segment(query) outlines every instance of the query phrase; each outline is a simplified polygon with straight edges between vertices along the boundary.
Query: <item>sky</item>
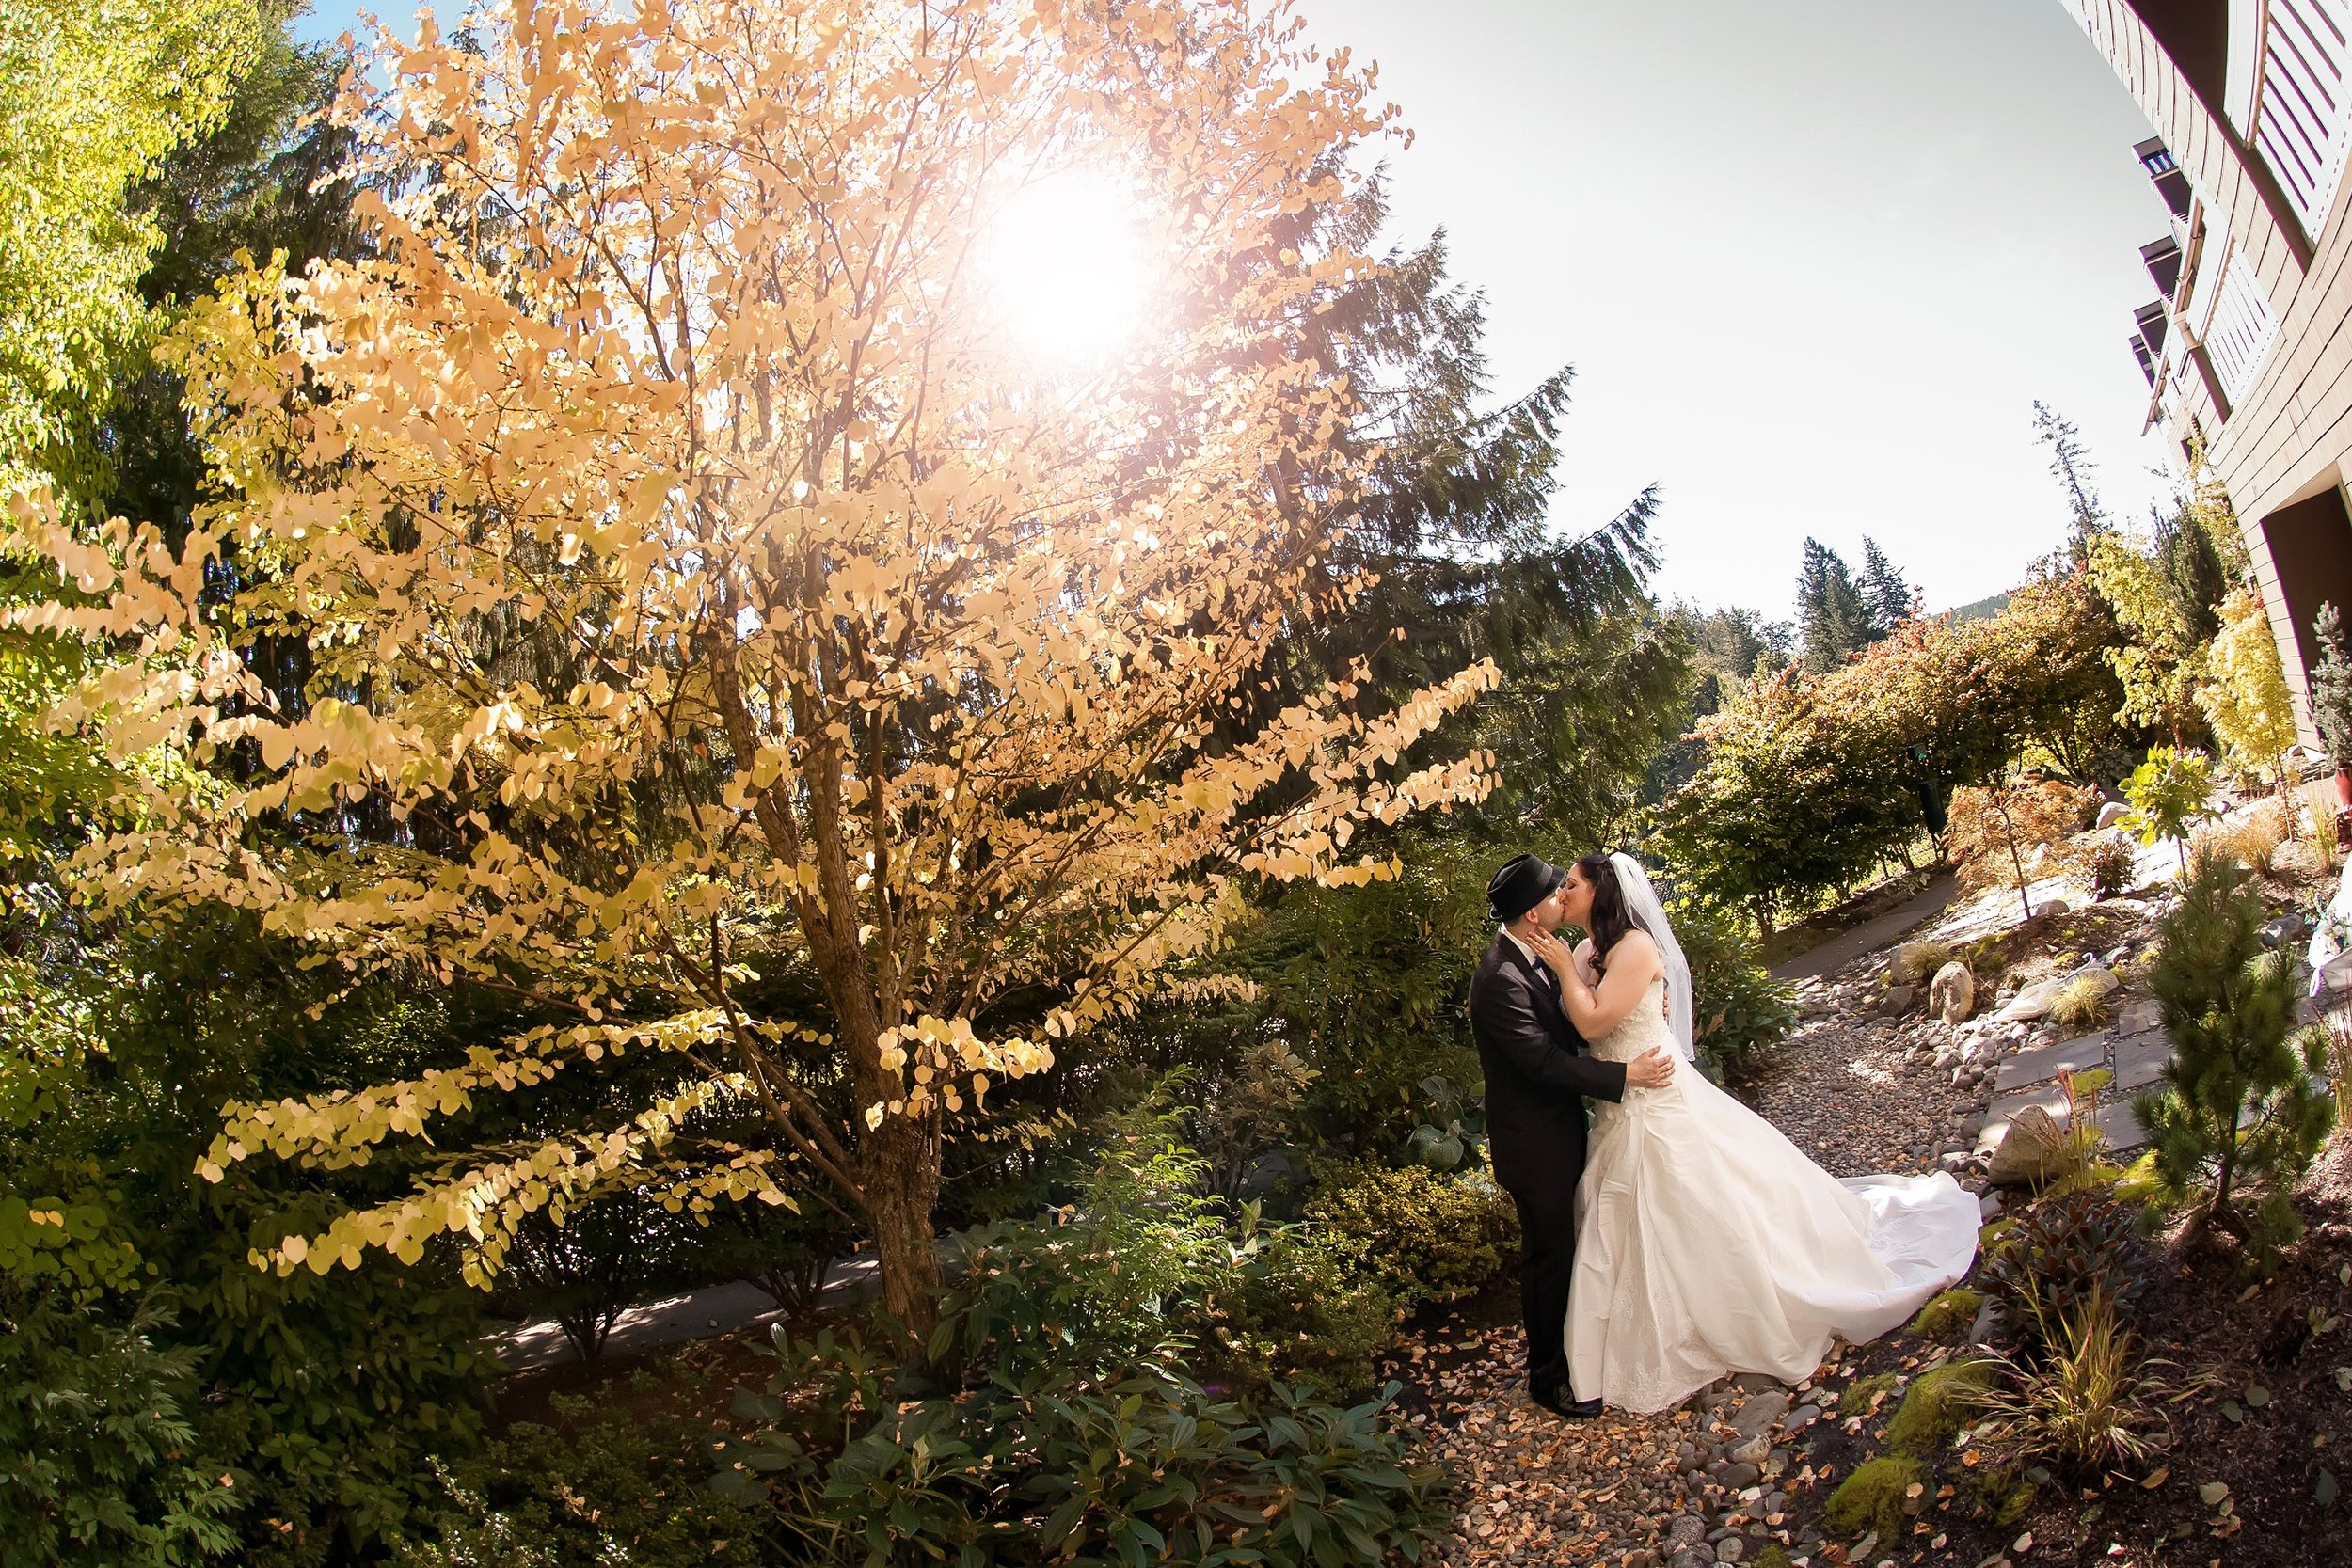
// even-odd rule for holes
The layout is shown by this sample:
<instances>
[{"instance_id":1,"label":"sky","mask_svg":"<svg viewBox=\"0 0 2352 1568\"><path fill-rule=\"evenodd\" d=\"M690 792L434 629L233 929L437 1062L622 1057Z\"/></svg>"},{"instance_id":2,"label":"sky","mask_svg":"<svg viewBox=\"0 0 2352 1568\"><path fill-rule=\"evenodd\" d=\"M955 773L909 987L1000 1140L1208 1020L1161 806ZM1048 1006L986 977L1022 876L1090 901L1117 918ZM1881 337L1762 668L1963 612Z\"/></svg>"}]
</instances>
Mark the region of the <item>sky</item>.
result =
<instances>
[{"instance_id":1,"label":"sky","mask_svg":"<svg viewBox=\"0 0 2352 1568\"><path fill-rule=\"evenodd\" d=\"M1788 616L1803 539L1817 537L1855 562L1872 536L1936 610L2002 591L2067 536L2068 509L2032 429L2036 398L2079 424L2110 513L2134 519L2172 490L2165 442L2141 433L2148 390L2126 345L2133 309L2155 296L2137 247L2167 231L2167 214L2130 151L2151 128L2058 0L1298 0L1314 40L1380 64L1380 94L1399 104L1414 139L1388 149L1393 241L1447 230L1453 276L1486 295L1492 394L1507 399L1564 364L1577 372L1550 527L1565 537L1601 526L1647 484L1658 485L1661 594ZM317 0L303 33L331 40L363 8L353 0ZM369 0L364 8L412 32L411 0Z\"/></svg>"}]
</instances>

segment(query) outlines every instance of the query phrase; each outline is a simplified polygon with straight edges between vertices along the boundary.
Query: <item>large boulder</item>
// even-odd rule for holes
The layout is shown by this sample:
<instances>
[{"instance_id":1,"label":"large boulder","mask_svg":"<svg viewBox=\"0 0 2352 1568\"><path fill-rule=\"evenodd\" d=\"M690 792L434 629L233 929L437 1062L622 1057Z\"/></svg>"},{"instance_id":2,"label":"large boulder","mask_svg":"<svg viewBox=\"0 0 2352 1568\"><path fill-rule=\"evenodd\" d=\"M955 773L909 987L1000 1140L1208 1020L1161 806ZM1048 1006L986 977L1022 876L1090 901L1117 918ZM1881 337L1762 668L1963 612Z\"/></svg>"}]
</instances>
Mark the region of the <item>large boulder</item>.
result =
<instances>
[{"instance_id":1,"label":"large boulder","mask_svg":"<svg viewBox=\"0 0 2352 1568\"><path fill-rule=\"evenodd\" d=\"M1974 1006L1976 982L1972 970L1964 961L1953 960L1945 964L1936 972L1929 990L1930 1009L1948 1024L1958 1024L1970 1017Z\"/></svg>"},{"instance_id":2,"label":"large boulder","mask_svg":"<svg viewBox=\"0 0 2352 1568\"><path fill-rule=\"evenodd\" d=\"M2012 1119L1989 1163L1986 1179L1994 1185L2037 1185L2067 1173L2074 1165L2074 1152L2057 1118L2040 1105L2027 1105Z\"/></svg>"},{"instance_id":3,"label":"large boulder","mask_svg":"<svg viewBox=\"0 0 2352 1568\"><path fill-rule=\"evenodd\" d=\"M2114 826L2129 814L2130 808L2124 802L2112 800L2103 803L2094 825L2096 830L2104 831Z\"/></svg>"},{"instance_id":4,"label":"large boulder","mask_svg":"<svg viewBox=\"0 0 2352 1568\"><path fill-rule=\"evenodd\" d=\"M2037 982L2023 989L1996 1016L1996 1021L2005 1023L2028 1022L2039 1020L2047 1014L2066 981L2063 976Z\"/></svg>"}]
</instances>

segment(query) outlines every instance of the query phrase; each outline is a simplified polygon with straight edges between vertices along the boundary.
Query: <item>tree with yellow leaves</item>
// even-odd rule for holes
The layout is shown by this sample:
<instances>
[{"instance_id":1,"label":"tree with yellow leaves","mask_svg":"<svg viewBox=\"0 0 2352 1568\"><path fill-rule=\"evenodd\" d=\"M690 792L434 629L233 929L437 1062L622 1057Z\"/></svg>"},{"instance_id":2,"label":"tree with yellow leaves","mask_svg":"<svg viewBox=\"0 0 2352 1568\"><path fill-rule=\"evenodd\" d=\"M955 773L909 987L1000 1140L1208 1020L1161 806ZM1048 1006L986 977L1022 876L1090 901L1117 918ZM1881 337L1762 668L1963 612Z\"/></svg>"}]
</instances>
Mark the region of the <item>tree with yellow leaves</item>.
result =
<instances>
[{"instance_id":1,"label":"tree with yellow leaves","mask_svg":"<svg viewBox=\"0 0 2352 1568\"><path fill-rule=\"evenodd\" d=\"M385 1137L425 1135L485 1092L514 1090L628 1053L667 1053L674 1087L611 1124L468 1155L417 1192L256 1256L284 1272L463 1237L471 1278L495 1273L522 1215L624 1186L699 1212L731 1197L795 1204L812 1187L859 1211L876 1240L887 1310L915 1329L930 1321L941 1142L1003 1080L1051 1067L1055 1040L1132 1008L1184 959L1214 950L1254 879L1366 880L1392 868L1348 847L1360 827L1484 796L1486 758L1421 759L1415 746L1493 680L1483 663L1383 709L1348 672L1278 710L1251 701L1279 640L1359 596L1363 574L1335 570L1371 457L1347 442L1355 388L1296 346L1323 302L1375 263L1315 237L1351 202L1350 150L1389 127L1368 72L1306 49L1287 17L1245 4L993 0L875 8L844 0L509 0L461 41L423 28L347 88L373 253L294 276L259 260L194 314L168 352L202 418L219 492L183 545L121 522L94 536L35 503L18 506L13 547L46 561L62 589L18 624L81 639L104 657L54 714L122 754L167 746L202 767L201 786L153 787L142 831L104 836L77 863L81 895L104 912L238 905L320 964L520 995L541 1022L412 1082L229 1110L207 1173L265 1151L326 1166L363 1163ZM1085 222L1127 225L1145 265L1111 341L1045 345L1014 330L1001 239L1025 202L1058 188L1070 245ZM723 1102L757 1106L774 1141L687 1159L681 1127ZM247 662L271 639L309 644L316 673L300 704L275 703ZM824 1007L794 1018L764 1006L761 970L813 970Z\"/></svg>"},{"instance_id":2,"label":"tree with yellow leaves","mask_svg":"<svg viewBox=\"0 0 2352 1568\"><path fill-rule=\"evenodd\" d=\"M2240 588L2231 593L2219 606L2220 626L2204 659L2208 677L2196 688L2196 701L2238 772L2267 784L2282 780L2285 752L2297 742L2292 703L2265 607L2253 589Z\"/></svg>"}]
</instances>

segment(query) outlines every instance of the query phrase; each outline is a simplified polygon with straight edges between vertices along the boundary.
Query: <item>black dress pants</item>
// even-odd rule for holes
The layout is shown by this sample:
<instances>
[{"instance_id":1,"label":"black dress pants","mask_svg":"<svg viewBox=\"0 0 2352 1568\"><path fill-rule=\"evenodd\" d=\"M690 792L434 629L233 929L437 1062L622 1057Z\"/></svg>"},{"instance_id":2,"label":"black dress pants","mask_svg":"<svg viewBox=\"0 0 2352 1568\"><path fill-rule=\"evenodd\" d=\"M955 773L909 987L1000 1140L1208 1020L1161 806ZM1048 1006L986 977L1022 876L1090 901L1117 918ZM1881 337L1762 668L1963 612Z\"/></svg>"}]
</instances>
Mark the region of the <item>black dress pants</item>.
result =
<instances>
[{"instance_id":1,"label":"black dress pants","mask_svg":"<svg viewBox=\"0 0 2352 1568\"><path fill-rule=\"evenodd\" d=\"M1530 1393L1539 1400L1568 1392L1569 1370L1565 1338L1575 1252L1575 1180L1511 1189L1522 1230L1521 1285Z\"/></svg>"}]
</instances>

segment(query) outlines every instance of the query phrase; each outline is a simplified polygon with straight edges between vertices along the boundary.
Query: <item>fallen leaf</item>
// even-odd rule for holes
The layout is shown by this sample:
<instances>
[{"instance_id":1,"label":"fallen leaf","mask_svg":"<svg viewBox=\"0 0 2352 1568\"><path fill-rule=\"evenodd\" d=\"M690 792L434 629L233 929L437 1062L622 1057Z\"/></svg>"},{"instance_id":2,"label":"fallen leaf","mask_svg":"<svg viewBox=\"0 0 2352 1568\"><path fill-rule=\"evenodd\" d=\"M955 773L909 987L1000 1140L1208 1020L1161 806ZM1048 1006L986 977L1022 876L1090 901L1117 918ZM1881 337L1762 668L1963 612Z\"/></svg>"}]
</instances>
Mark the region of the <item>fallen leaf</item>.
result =
<instances>
[{"instance_id":1,"label":"fallen leaf","mask_svg":"<svg viewBox=\"0 0 2352 1568\"><path fill-rule=\"evenodd\" d=\"M2153 1490L2161 1487L2169 1477L2169 1466L2160 1466L2139 1482L2144 1489Z\"/></svg>"},{"instance_id":2,"label":"fallen leaf","mask_svg":"<svg viewBox=\"0 0 2352 1568\"><path fill-rule=\"evenodd\" d=\"M2209 1507L2218 1505L2229 1494L2230 1488L2226 1482L2218 1481L2208 1481L2200 1485L2200 1496L2204 1504Z\"/></svg>"},{"instance_id":3,"label":"fallen leaf","mask_svg":"<svg viewBox=\"0 0 2352 1568\"><path fill-rule=\"evenodd\" d=\"M2312 1494L2314 1502L2323 1509L2332 1506L2337 1495L2337 1483L2331 1472L2323 1466L2318 1472Z\"/></svg>"}]
</instances>

